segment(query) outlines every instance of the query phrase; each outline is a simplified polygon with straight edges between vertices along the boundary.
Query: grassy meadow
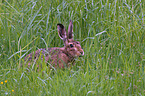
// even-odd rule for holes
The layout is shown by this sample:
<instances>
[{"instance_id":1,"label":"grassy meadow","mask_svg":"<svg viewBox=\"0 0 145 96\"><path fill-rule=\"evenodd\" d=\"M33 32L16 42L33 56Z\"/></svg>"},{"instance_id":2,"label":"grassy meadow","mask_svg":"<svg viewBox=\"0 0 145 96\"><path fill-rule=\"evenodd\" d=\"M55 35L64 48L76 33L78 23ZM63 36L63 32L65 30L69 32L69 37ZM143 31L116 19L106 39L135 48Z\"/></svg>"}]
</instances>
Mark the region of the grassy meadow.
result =
<instances>
[{"instance_id":1,"label":"grassy meadow","mask_svg":"<svg viewBox=\"0 0 145 96\"><path fill-rule=\"evenodd\" d=\"M3 96L7 95L10 96L109 96L145 96L145 4L144 0L1 0L0 3L0 95ZM38 69L34 66L30 67L29 69L25 67L23 68L19 66L25 63L24 58L26 55L40 48L57 47L63 47L63 41L59 37L57 31L57 23L61 23L68 29L69 22L70 18L73 22L73 27L74 39L80 42L85 54L84 56L76 60L76 65L70 68L60 69L56 69L54 68L50 69L43 61L43 68L38 72L35 70ZM37 64L41 62L35 63Z\"/></svg>"}]
</instances>

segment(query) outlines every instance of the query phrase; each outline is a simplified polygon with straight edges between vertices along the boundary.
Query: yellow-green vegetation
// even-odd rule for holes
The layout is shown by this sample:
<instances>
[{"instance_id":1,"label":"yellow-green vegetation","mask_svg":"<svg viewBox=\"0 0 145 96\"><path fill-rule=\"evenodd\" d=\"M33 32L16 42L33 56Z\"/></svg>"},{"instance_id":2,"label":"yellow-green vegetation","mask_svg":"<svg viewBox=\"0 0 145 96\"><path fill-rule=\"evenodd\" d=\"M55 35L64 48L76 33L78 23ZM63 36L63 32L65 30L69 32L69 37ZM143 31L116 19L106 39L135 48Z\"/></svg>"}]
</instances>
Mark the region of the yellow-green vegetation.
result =
<instances>
[{"instance_id":1,"label":"yellow-green vegetation","mask_svg":"<svg viewBox=\"0 0 145 96\"><path fill-rule=\"evenodd\" d=\"M1 0L0 3L0 83L0 92L1 96L7 95L10 96L109 96L130 96L134 95L139 96L145 96L145 4L144 0ZM46 65L44 61L38 60L37 64L42 64L42 68L38 73L36 66L32 66L29 68L25 67L21 67L21 65L24 65L24 57L29 53L33 52L39 48L58 47L63 47L63 41L59 37L57 31L57 23L63 23L68 29L69 19L73 20L73 25L74 37L77 41L81 42L81 45L84 50L85 54L84 56L76 60L76 65L70 68L62 69L51 69Z\"/></svg>"}]
</instances>

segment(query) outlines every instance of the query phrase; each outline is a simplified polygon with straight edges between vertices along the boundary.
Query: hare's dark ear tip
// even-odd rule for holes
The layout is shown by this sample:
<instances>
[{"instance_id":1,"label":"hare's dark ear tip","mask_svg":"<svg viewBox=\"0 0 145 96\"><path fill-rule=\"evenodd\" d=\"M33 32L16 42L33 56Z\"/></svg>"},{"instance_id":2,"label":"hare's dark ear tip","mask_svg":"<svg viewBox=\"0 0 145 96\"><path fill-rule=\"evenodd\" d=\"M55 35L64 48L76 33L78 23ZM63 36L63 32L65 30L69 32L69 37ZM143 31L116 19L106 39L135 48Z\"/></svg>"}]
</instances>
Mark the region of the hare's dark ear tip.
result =
<instances>
[{"instance_id":1,"label":"hare's dark ear tip","mask_svg":"<svg viewBox=\"0 0 145 96\"><path fill-rule=\"evenodd\" d=\"M70 21L71 22L72 22L71 18Z\"/></svg>"},{"instance_id":2,"label":"hare's dark ear tip","mask_svg":"<svg viewBox=\"0 0 145 96\"><path fill-rule=\"evenodd\" d=\"M62 24L58 23L57 26L61 26L59 27L64 28L64 26Z\"/></svg>"}]
</instances>

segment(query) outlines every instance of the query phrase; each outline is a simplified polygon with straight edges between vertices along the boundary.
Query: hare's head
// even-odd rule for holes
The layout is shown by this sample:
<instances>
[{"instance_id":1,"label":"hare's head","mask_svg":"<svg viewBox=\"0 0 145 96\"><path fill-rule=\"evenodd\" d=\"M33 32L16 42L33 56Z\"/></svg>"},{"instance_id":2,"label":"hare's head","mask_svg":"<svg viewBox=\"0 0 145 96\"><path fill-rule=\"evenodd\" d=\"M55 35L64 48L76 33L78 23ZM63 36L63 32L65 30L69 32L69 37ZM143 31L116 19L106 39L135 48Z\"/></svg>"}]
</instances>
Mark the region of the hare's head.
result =
<instances>
[{"instance_id":1,"label":"hare's head","mask_svg":"<svg viewBox=\"0 0 145 96\"><path fill-rule=\"evenodd\" d=\"M59 35L59 37L63 40L64 44L64 48L63 46L65 53L66 51L66 54L72 57L77 57L85 55L84 54L84 52L82 48L81 47L80 42L76 41L73 40L73 25L71 19L70 22L68 29L68 34L66 31L65 27L61 24L57 24L57 28Z\"/></svg>"}]
</instances>

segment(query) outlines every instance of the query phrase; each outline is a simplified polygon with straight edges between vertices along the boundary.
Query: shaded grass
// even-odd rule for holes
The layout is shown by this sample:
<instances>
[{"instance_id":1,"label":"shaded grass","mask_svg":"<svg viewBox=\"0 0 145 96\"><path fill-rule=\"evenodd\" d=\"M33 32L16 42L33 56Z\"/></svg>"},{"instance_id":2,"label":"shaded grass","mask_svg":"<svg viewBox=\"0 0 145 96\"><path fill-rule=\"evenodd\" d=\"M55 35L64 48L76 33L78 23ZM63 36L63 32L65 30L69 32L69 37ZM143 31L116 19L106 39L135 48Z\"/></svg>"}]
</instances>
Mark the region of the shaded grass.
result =
<instances>
[{"instance_id":1,"label":"shaded grass","mask_svg":"<svg viewBox=\"0 0 145 96\"><path fill-rule=\"evenodd\" d=\"M0 2L1 9L0 12L0 60L1 61L0 68L0 81L5 83L0 85L2 95L6 94L11 95L71 95L131 95L144 95L145 93L144 87L145 79L144 80L145 74L144 66L145 62L145 48L144 17L145 9L143 1L134 1L130 0L124 1L115 1L111 0L101 1L81 1L77 0L73 1L69 0L65 1L66 0L61 1L59 0L47 1L43 0L37 1L21 0L17 1L11 0L4 0ZM24 63L24 56L29 53L36 50L38 48L44 48L58 46L62 47L63 43L58 36L56 27L57 23L63 23L67 29L70 18L71 20L72 18L74 26L74 36L76 40L80 41L85 53L85 56L81 58L78 58L75 67L67 68L63 70L59 69L50 69L43 63L43 68L40 72L36 72L36 66L32 67L29 69L25 68L21 68L20 65ZM3 82L8 79L7 83ZM44 74L41 74L43 70Z\"/></svg>"}]
</instances>

